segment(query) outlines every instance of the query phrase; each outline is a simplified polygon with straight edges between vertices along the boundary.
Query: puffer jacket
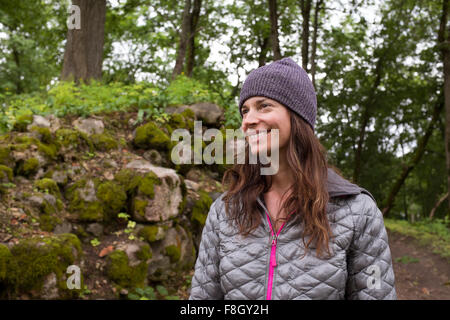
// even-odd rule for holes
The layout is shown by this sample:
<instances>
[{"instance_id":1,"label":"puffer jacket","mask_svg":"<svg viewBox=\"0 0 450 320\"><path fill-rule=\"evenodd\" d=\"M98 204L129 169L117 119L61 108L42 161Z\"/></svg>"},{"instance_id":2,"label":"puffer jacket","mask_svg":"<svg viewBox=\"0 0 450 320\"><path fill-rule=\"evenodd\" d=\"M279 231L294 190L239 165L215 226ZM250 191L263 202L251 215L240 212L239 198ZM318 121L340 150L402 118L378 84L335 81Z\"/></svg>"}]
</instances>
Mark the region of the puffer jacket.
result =
<instances>
[{"instance_id":1,"label":"puffer jacket","mask_svg":"<svg viewBox=\"0 0 450 320\"><path fill-rule=\"evenodd\" d=\"M330 248L333 253L332 257L322 258L316 256L315 247L311 245L307 254L302 259L305 249L302 240L302 225L290 219L278 230L278 235L274 235L267 209L261 196L257 200L263 216L260 226L247 237L242 237L225 213L223 194L212 203L203 231L189 298L190 300L227 299L239 300L280 299L286 300L297 299L396 299L395 280L387 234L382 215L372 195L366 190L340 177L332 169L328 169L328 177L327 186L330 198L327 208L327 214L333 235L330 241Z\"/></svg>"}]
</instances>

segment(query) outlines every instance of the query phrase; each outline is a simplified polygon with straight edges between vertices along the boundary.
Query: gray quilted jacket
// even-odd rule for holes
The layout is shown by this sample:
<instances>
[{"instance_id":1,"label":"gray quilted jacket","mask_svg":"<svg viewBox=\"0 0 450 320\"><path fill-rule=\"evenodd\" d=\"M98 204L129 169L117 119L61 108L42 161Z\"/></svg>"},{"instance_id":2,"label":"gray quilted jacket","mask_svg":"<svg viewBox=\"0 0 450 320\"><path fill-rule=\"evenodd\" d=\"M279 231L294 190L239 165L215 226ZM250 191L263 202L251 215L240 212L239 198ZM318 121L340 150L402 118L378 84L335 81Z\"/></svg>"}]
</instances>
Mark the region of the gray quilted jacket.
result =
<instances>
[{"instance_id":1,"label":"gray quilted jacket","mask_svg":"<svg viewBox=\"0 0 450 320\"><path fill-rule=\"evenodd\" d=\"M304 252L301 224L290 218L280 230L278 236L273 234L263 197L259 197L258 201L263 217L260 227L244 238L238 234L237 227L231 224L226 215L222 194L211 206L203 231L189 299L195 300L214 299L347 299L396 299L395 281L388 239L382 216L370 192L340 177L332 170L328 168L328 181L327 185L330 196L327 212L332 232L336 236L331 239L330 248L334 254L329 258L317 258L312 245L308 254L301 259Z\"/></svg>"}]
</instances>

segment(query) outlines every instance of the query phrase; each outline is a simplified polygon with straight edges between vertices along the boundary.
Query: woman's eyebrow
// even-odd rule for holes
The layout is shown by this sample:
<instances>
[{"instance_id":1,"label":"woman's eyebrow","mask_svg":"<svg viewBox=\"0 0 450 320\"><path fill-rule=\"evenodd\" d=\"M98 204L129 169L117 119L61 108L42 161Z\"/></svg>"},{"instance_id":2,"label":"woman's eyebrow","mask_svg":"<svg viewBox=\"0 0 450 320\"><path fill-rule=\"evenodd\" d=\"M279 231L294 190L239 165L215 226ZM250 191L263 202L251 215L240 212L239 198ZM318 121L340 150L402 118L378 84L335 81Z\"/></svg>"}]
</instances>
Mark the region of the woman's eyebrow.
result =
<instances>
[{"instance_id":1,"label":"woman's eyebrow","mask_svg":"<svg viewBox=\"0 0 450 320\"><path fill-rule=\"evenodd\" d=\"M267 100L266 98L261 98L263 99L256 100L255 104L259 104ZM248 106L244 105L243 104L242 108L248 108Z\"/></svg>"}]
</instances>

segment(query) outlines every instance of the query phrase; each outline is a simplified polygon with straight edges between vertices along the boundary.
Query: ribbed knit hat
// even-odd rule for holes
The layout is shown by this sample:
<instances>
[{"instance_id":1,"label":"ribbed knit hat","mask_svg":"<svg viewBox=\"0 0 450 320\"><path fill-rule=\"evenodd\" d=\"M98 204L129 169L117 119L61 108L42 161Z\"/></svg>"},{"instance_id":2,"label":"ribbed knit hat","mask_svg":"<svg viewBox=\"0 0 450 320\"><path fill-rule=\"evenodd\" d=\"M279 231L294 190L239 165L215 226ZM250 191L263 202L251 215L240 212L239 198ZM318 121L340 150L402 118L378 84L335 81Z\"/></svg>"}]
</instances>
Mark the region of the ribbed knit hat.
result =
<instances>
[{"instance_id":1,"label":"ribbed knit hat","mask_svg":"<svg viewBox=\"0 0 450 320\"><path fill-rule=\"evenodd\" d=\"M289 108L302 117L305 121L311 125L313 132L317 111L317 100L315 91L312 83L304 69L294 62L291 58L287 57L273 62L258 68L250 72L241 89L239 105L239 110L242 118L242 106L248 98L255 96L263 96L274 100Z\"/></svg>"}]
</instances>

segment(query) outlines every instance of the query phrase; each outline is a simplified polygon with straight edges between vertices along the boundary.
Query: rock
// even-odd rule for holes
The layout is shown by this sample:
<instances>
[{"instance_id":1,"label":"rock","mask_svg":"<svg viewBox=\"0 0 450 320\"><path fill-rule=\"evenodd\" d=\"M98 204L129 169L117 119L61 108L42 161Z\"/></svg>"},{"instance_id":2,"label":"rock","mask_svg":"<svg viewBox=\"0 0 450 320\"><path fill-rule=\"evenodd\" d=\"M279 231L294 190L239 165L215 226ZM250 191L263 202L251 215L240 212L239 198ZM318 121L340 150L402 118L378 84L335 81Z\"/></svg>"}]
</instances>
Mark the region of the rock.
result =
<instances>
[{"instance_id":1,"label":"rock","mask_svg":"<svg viewBox=\"0 0 450 320\"><path fill-rule=\"evenodd\" d=\"M103 235L104 228L102 227L104 226L99 223L92 223L87 226L86 231L92 234L97 237L99 237Z\"/></svg>"},{"instance_id":2,"label":"rock","mask_svg":"<svg viewBox=\"0 0 450 320\"><path fill-rule=\"evenodd\" d=\"M220 121L223 120L224 112L218 105L211 103L205 102L197 103L190 106L190 109L194 111L196 118L203 121L206 125L210 125L216 127L220 127Z\"/></svg>"},{"instance_id":3,"label":"rock","mask_svg":"<svg viewBox=\"0 0 450 320\"><path fill-rule=\"evenodd\" d=\"M163 164L163 159L161 155L157 150L154 149L146 151L143 155L142 155L144 159L150 162L155 165L159 166Z\"/></svg>"},{"instance_id":4,"label":"rock","mask_svg":"<svg viewBox=\"0 0 450 320\"><path fill-rule=\"evenodd\" d=\"M33 126L43 127L46 128L50 128L51 126L51 122L44 117L39 115L33 115L33 122L27 126L27 130L29 131Z\"/></svg>"},{"instance_id":5,"label":"rock","mask_svg":"<svg viewBox=\"0 0 450 320\"><path fill-rule=\"evenodd\" d=\"M139 192L133 200L135 209L133 213L134 218L138 221L145 221L152 222L165 221L178 215L178 207L182 200L181 183L180 179L175 170L168 168L154 166L146 160L136 160L129 163L126 168L135 170L140 173L144 173L153 172L161 182L153 183L154 196L151 197Z\"/></svg>"},{"instance_id":6,"label":"rock","mask_svg":"<svg viewBox=\"0 0 450 320\"><path fill-rule=\"evenodd\" d=\"M222 108L215 104L207 102L198 103L188 106L184 105L175 107L166 107L165 112L169 114L180 113L187 109L191 109L195 115L195 119L203 121L205 125L216 127L220 127L220 123L224 118L224 112Z\"/></svg>"},{"instance_id":7,"label":"rock","mask_svg":"<svg viewBox=\"0 0 450 320\"><path fill-rule=\"evenodd\" d=\"M149 265L148 271L149 279L153 281L157 281L166 280L171 272L176 271L181 269L185 270L193 267L196 259L192 239L188 233L179 225L166 231L166 237L161 241L156 242L152 244L153 257Z\"/></svg>"},{"instance_id":8,"label":"rock","mask_svg":"<svg viewBox=\"0 0 450 320\"><path fill-rule=\"evenodd\" d=\"M54 207L56 207L56 197L51 194L45 194L44 192L43 197L44 201L45 200Z\"/></svg>"},{"instance_id":9,"label":"rock","mask_svg":"<svg viewBox=\"0 0 450 320\"><path fill-rule=\"evenodd\" d=\"M96 192L94 183L92 180L88 180L84 188L80 188L78 189L79 195L81 199L87 202L93 202L98 200L96 196Z\"/></svg>"},{"instance_id":10,"label":"rock","mask_svg":"<svg viewBox=\"0 0 450 320\"><path fill-rule=\"evenodd\" d=\"M51 176L50 178L55 181L58 185L63 185L67 184L68 179L68 175L66 171L62 170L58 171L54 171Z\"/></svg>"},{"instance_id":11,"label":"rock","mask_svg":"<svg viewBox=\"0 0 450 320\"><path fill-rule=\"evenodd\" d=\"M199 184L191 180L187 179L184 180L184 181L186 185L187 189L193 190L194 191L198 191L199 187Z\"/></svg>"},{"instance_id":12,"label":"rock","mask_svg":"<svg viewBox=\"0 0 450 320\"><path fill-rule=\"evenodd\" d=\"M51 273L45 278L41 293L41 298L46 300L55 299L59 298L59 294L57 284L57 278L55 274L56 273Z\"/></svg>"},{"instance_id":13,"label":"rock","mask_svg":"<svg viewBox=\"0 0 450 320\"><path fill-rule=\"evenodd\" d=\"M70 233L72 232L72 224L66 221L63 222L63 223L56 226L53 232L53 233L57 234Z\"/></svg>"},{"instance_id":14,"label":"rock","mask_svg":"<svg viewBox=\"0 0 450 320\"><path fill-rule=\"evenodd\" d=\"M52 114L51 114L46 117L47 119L50 123L50 131L53 133L57 131L61 126L59 118L55 116Z\"/></svg>"},{"instance_id":15,"label":"rock","mask_svg":"<svg viewBox=\"0 0 450 320\"><path fill-rule=\"evenodd\" d=\"M28 198L28 200L33 207L35 207L39 208L43 205L44 201L43 197L36 196L32 196Z\"/></svg>"},{"instance_id":16,"label":"rock","mask_svg":"<svg viewBox=\"0 0 450 320\"><path fill-rule=\"evenodd\" d=\"M86 119L76 119L72 124L77 130L84 133L88 135L96 134L100 134L103 133L104 129L104 125L102 120L95 119L93 118L90 118Z\"/></svg>"}]
</instances>

